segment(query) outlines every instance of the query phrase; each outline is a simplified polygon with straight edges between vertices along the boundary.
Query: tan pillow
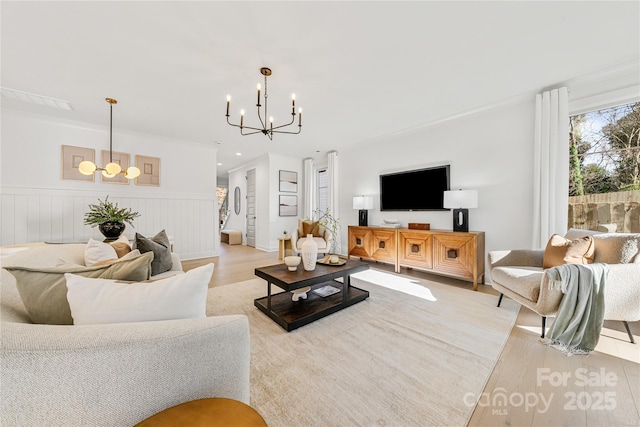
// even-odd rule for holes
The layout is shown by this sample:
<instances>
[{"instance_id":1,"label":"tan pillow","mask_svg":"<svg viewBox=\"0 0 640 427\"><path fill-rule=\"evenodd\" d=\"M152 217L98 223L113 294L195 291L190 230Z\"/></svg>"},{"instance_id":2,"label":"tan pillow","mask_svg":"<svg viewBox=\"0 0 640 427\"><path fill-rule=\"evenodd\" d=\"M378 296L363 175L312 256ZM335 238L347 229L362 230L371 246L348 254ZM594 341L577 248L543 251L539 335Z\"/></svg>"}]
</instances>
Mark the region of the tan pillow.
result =
<instances>
[{"instance_id":1,"label":"tan pillow","mask_svg":"<svg viewBox=\"0 0 640 427\"><path fill-rule=\"evenodd\" d=\"M119 261L123 261L125 260L132 259L141 255L140 251L136 249L137 250L131 250L127 253L118 259L112 259L100 261L92 265L95 266L100 266L109 265Z\"/></svg>"},{"instance_id":2,"label":"tan pillow","mask_svg":"<svg viewBox=\"0 0 640 427\"><path fill-rule=\"evenodd\" d=\"M593 263L594 249L594 242L592 236L586 236L573 240L569 240L555 233L549 240L546 247L543 258L543 268L549 268L564 264L584 264Z\"/></svg>"},{"instance_id":3,"label":"tan pillow","mask_svg":"<svg viewBox=\"0 0 640 427\"><path fill-rule=\"evenodd\" d=\"M87 267L83 266L75 267L66 266L43 269L24 267L5 267L16 279L16 286L33 323L42 324L52 324L69 325L73 323L67 297L67 289L64 274L71 273L85 277L137 281L149 280L151 273L151 263L153 259L153 253L149 252L132 259L120 260L109 265Z\"/></svg>"},{"instance_id":4,"label":"tan pillow","mask_svg":"<svg viewBox=\"0 0 640 427\"><path fill-rule=\"evenodd\" d=\"M116 252L118 258L121 258L128 253L131 252L131 248L127 243L117 242L116 242L111 244L111 245L114 249Z\"/></svg>"},{"instance_id":5,"label":"tan pillow","mask_svg":"<svg viewBox=\"0 0 640 427\"><path fill-rule=\"evenodd\" d=\"M309 234L313 234L313 237L323 237L324 231L323 227L318 225L318 221L302 221L302 232L303 230L302 237L303 237Z\"/></svg>"}]
</instances>

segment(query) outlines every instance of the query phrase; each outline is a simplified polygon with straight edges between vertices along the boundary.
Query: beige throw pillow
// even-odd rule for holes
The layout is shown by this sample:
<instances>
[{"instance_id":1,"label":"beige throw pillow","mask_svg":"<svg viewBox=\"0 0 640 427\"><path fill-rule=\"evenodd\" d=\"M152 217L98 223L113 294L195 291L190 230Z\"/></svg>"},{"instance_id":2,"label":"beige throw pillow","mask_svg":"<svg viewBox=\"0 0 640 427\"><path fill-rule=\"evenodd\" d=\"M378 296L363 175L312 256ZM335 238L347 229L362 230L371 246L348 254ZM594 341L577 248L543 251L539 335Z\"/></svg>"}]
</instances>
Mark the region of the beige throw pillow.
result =
<instances>
[{"instance_id":1,"label":"beige throw pillow","mask_svg":"<svg viewBox=\"0 0 640 427\"><path fill-rule=\"evenodd\" d=\"M24 267L5 267L16 279L16 286L33 323L42 324L51 324L68 325L73 324L69 304L67 298L67 289L64 274L71 273L85 277L136 281L149 280L151 273L151 264L154 254L150 252L129 260L119 260L109 265L87 267L83 266L73 267L66 266L43 269Z\"/></svg>"},{"instance_id":2,"label":"beige throw pillow","mask_svg":"<svg viewBox=\"0 0 640 427\"><path fill-rule=\"evenodd\" d=\"M92 266L101 261L116 259L119 258L114 247L107 243L91 239L90 238L86 246L85 251L84 257L85 261L85 266Z\"/></svg>"},{"instance_id":3,"label":"beige throw pillow","mask_svg":"<svg viewBox=\"0 0 640 427\"><path fill-rule=\"evenodd\" d=\"M594 249L594 242L592 236L585 236L574 240L570 240L555 233L549 240L545 249L543 259L543 268L549 268L564 264L584 264L593 263Z\"/></svg>"},{"instance_id":4,"label":"beige throw pillow","mask_svg":"<svg viewBox=\"0 0 640 427\"><path fill-rule=\"evenodd\" d=\"M208 285L212 275L214 264L209 264L190 270L183 274L151 282L125 284L112 280L87 278L71 274L65 274L68 289L68 299L74 323L78 325L137 322L179 319L205 318Z\"/></svg>"}]
</instances>

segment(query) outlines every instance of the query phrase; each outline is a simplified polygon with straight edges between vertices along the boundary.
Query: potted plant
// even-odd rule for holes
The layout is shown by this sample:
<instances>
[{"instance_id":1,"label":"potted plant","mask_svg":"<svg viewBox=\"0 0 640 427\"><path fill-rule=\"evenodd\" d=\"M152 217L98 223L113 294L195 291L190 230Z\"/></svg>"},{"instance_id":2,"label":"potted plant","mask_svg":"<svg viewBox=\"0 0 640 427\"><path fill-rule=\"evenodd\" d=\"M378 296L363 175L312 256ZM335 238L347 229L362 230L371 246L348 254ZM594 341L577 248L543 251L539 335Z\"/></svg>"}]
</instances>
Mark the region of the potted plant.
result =
<instances>
[{"instance_id":1,"label":"potted plant","mask_svg":"<svg viewBox=\"0 0 640 427\"><path fill-rule=\"evenodd\" d=\"M133 212L130 208L119 208L117 203L109 202L107 196L104 201L98 200L99 204L90 204L88 212L85 213L84 220L84 224L93 227L98 226L101 233L105 236L106 240L116 240L122 233L126 227L125 222L133 227L132 221L141 215L137 212Z\"/></svg>"}]
</instances>

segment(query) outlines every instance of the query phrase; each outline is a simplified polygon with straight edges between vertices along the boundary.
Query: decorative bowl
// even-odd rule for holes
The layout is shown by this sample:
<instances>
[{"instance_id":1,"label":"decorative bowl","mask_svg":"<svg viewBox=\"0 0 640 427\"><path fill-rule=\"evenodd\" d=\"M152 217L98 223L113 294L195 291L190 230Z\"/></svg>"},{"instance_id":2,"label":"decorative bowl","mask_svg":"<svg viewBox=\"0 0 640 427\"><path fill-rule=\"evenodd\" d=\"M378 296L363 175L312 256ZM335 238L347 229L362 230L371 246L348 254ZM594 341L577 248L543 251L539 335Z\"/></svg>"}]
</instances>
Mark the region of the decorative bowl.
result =
<instances>
[{"instance_id":1,"label":"decorative bowl","mask_svg":"<svg viewBox=\"0 0 640 427\"><path fill-rule=\"evenodd\" d=\"M299 265L301 261L301 257L299 256L288 256L284 258L284 261L287 266L289 271L296 271L298 266Z\"/></svg>"}]
</instances>

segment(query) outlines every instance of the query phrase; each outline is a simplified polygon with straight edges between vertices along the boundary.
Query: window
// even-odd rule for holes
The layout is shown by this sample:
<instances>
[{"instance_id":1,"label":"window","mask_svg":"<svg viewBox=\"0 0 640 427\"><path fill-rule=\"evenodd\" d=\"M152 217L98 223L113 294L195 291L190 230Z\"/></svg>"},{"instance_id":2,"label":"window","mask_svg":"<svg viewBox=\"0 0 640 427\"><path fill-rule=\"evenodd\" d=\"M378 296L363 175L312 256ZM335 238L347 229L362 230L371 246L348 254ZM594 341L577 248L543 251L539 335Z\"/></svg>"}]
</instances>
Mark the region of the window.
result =
<instances>
[{"instance_id":1,"label":"window","mask_svg":"<svg viewBox=\"0 0 640 427\"><path fill-rule=\"evenodd\" d=\"M316 174L317 192L316 209L325 212L328 207L328 173L327 168L317 170L317 176Z\"/></svg>"},{"instance_id":2,"label":"window","mask_svg":"<svg viewBox=\"0 0 640 427\"><path fill-rule=\"evenodd\" d=\"M602 224L615 224L617 232L638 232L639 225L630 220L634 209L631 205L640 201L640 102L587 112L570 117L570 138L569 227L591 229L595 229Z\"/></svg>"}]
</instances>

